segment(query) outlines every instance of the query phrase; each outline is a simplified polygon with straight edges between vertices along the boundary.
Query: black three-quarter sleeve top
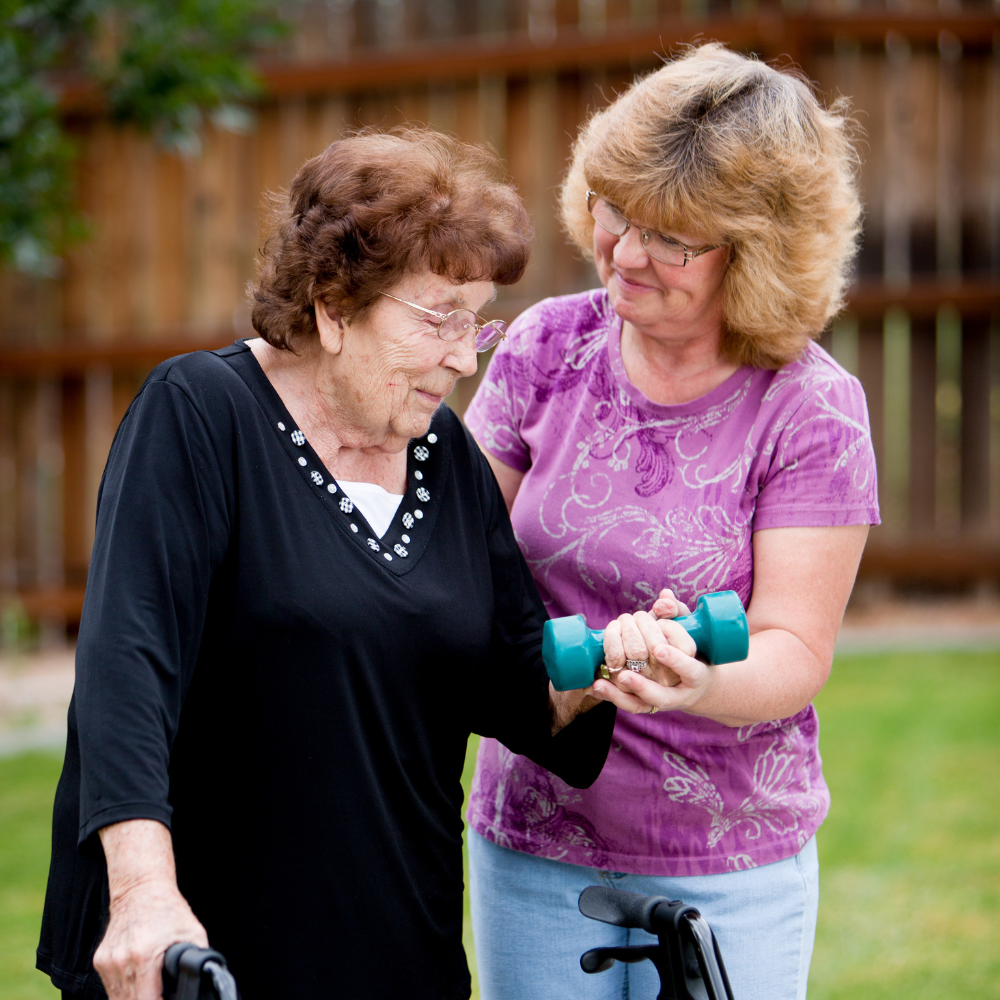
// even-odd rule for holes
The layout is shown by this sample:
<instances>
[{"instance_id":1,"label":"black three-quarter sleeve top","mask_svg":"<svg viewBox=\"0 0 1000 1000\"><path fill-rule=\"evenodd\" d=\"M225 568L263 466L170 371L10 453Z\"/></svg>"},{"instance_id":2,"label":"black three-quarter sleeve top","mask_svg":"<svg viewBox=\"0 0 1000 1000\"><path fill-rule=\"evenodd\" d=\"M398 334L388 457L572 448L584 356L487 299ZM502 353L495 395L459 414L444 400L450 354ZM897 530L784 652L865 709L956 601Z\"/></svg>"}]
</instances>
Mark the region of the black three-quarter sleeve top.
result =
<instances>
[{"instance_id":1,"label":"black three-quarter sleeve top","mask_svg":"<svg viewBox=\"0 0 1000 1000\"><path fill-rule=\"evenodd\" d=\"M37 964L61 990L102 996L91 958L107 921L108 889L98 830L137 817L159 820L172 830L180 889L233 970L245 999L467 998L471 987L462 945L461 774L469 732L494 736L581 788L598 777L610 744L615 710L603 704L551 738L547 680L540 653L544 609L514 539L501 493L482 454L450 409L440 407L427 434L407 448L407 492L387 533L379 540L321 463L245 344L183 356L157 367L133 402L116 435L101 488L96 536L79 639L66 758L55 801L52 860Z\"/></svg>"}]
</instances>

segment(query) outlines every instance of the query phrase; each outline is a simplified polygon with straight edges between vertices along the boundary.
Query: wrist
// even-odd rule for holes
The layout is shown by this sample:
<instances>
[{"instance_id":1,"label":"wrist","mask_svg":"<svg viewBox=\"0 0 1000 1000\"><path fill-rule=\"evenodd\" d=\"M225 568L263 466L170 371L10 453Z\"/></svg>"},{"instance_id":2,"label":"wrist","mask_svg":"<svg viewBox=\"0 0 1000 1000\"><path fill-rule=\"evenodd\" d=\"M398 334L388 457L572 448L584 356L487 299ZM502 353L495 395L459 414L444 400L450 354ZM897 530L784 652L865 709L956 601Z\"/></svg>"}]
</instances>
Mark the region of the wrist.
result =
<instances>
[{"instance_id":1,"label":"wrist","mask_svg":"<svg viewBox=\"0 0 1000 1000\"><path fill-rule=\"evenodd\" d=\"M175 879L158 874L146 874L123 878L117 878L112 882L109 878L109 902L112 909L126 908L138 899L179 895L179 890Z\"/></svg>"}]
</instances>

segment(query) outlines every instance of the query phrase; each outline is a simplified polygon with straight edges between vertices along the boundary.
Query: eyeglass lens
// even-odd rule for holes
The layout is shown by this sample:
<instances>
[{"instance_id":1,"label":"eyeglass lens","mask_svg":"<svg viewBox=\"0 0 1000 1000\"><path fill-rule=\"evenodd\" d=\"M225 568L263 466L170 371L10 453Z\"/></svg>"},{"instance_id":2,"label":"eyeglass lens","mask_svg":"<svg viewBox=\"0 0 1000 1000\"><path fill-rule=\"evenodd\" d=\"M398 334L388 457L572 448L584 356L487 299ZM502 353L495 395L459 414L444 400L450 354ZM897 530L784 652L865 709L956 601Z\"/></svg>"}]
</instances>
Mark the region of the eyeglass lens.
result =
<instances>
[{"instance_id":1,"label":"eyeglass lens","mask_svg":"<svg viewBox=\"0 0 1000 1000\"><path fill-rule=\"evenodd\" d=\"M506 328L506 324L500 321L493 321L484 325L477 335L476 342L476 346L477 352L483 352L497 345L505 336Z\"/></svg>"},{"instance_id":2,"label":"eyeglass lens","mask_svg":"<svg viewBox=\"0 0 1000 1000\"><path fill-rule=\"evenodd\" d=\"M460 309L452 312L442 321L439 327L439 335L443 340L451 342L461 339L478 326L478 317L472 310ZM504 336L506 328L505 324L500 321L492 321L482 326L476 333L475 344L477 352L482 352L496 345Z\"/></svg>"},{"instance_id":3,"label":"eyeglass lens","mask_svg":"<svg viewBox=\"0 0 1000 1000\"><path fill-rule=\"evenodd\" d=\"M677 266L683 266L685 262L685 250L680 244L668 240L655 231L641 229L641 238L644 248L650 256L662 262ZM595 220L604 229L616 236L623 236L630 227L630 222L624 215L602 198L595 198L591 201L590 210Z\"/></svg>"}]
</instances>

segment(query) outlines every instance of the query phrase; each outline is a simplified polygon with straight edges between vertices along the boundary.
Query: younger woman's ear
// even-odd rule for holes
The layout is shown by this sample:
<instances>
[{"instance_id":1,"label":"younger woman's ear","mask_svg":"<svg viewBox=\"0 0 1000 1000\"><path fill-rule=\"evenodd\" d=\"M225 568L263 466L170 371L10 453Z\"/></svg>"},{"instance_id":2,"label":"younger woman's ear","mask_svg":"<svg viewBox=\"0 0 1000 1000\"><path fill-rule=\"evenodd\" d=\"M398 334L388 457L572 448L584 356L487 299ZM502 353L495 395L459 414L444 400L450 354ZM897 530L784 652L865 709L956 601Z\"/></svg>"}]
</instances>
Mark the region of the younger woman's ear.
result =
<instances>
[{"instance_id":1,"label":"younger woman's ear","mask_svg":"<svg viewBox=\"0 0 1000 1000\"><path fill-rule=\"evenodd\" d=\"M342 351L344 336L344 324L342 316L331 306L324 302L321 298L317 297L314 301L314 309L317 329L321 345L326 352L337 356Z\"/></svg>"}]
</instances>

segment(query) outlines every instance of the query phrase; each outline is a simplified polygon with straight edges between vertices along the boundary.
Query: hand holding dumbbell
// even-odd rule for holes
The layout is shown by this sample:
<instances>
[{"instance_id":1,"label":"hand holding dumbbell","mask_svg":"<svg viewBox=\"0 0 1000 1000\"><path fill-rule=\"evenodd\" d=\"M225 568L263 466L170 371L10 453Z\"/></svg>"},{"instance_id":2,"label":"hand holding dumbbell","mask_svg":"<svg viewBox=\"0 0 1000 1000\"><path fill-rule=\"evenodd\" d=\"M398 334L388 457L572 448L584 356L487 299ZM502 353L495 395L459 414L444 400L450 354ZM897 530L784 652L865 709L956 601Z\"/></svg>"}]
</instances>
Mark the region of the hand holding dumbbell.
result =
<instances>
[{"instance_id":1,"label":"hand holding dumbbell","mask_svg":"<svg viewBox=\"0 0 1000 1000\"><path fill-rule=\"evenodd\" d=\"M543 632L543 657L548 674L556 690L563 691L588 687L599 675L604 659L604 630L590 630L581 614L546 621ZM736 662L747 658L749 651L749 636L746 615L738 595L733 591L724 591L700 596L694 613L672 619L684 628L696 643L698 657L711 664Z\"/></svg>"}]
</instances>

